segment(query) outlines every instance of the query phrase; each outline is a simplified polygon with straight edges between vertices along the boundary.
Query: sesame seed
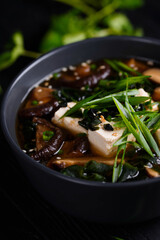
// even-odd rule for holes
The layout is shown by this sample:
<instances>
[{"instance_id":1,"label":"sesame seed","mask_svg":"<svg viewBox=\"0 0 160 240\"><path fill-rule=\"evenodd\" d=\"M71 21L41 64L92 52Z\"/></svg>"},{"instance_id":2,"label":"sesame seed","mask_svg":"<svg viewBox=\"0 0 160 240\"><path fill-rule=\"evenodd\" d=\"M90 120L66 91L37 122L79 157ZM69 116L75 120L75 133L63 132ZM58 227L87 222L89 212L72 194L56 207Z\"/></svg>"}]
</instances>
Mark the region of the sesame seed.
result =
<instances>
[{"instance_id":1,"label":"sesame seed","mask_svg":"<svg viewBox=\"0 0 160 240\"><path fill-rule=\"evenodd\" d=\"M36 149L30 149L29 152L32 152Z\"/></svg>"},{"instance_id":2,"label":"sesame seed","mask_svg":"<svg viewBox=\"0 0 160 240\"><path fill-rule=\"evenodd\" d=\"M105 67L106 66L102 65L98 68L101 69L105 69Z\"/></svg>"},{"instance_id":3,"label":"sesame seed","mask_svg":"<svg viewBox=\"0 0 160 240\"><path fill-rule=\"evenodd\" d=\"M86 61L85 63L84 61L82 64L81 62L81 66L86 67L87 65Z\"/></svg>"},{"instance_id":4,"label":"sesame seed","mask_svg":"<svg viewBox=\"0 0 160 240\"><path fill-rule=\"evenodd\" d=\"M50 80L51 79L53 75L51 74L47 76L46 79L46 80Z\"/></svg>"},{"instance_id":5,"label":"sesame seed","mask_svg":"<svg viewBox=\"0 0 160 240\"><path fill-rule=\"evenodd\" d=\"M65 68L64 66L62 69L63 72L66 72L67 70L66 66Z\"/></svg>"},{"instance_id":6,"label":"sesame seed","mask_svg":"<svg viewBox=\"0 0 160 240\"><path fill-rule=\"evenodd\" d=\"M69 70L73 71L77 68L74 66L70 65L69 68Z\"/></svg>"},{"instance_id":7,"label":"sesame seed","mask_svg":"<svg viewBox=\"0 0 160 240\"><path fill-rule=\"evenodd\" d=\"M85 90L85 87L81 87L81 90Z\"/></svg>"},{"instance_id":8,"label":"sesame seed","mask_svg":"<svg viewBox=\"0 0 160 240\"><path fill-rule=\"evenodd\" d=\"M76 72L74 72L74 76L77 76L79 74Z\"/></svg>"},{"instance_id":9,"label":"sesame seed","mask_svg":"<svg viewBox=\"0 0 160 240\"><path fill-rule=\"evenodd\" d=\"M38 92L42 92L42 89L40 88L36 91Z\"/></svg>"}]
</instances>

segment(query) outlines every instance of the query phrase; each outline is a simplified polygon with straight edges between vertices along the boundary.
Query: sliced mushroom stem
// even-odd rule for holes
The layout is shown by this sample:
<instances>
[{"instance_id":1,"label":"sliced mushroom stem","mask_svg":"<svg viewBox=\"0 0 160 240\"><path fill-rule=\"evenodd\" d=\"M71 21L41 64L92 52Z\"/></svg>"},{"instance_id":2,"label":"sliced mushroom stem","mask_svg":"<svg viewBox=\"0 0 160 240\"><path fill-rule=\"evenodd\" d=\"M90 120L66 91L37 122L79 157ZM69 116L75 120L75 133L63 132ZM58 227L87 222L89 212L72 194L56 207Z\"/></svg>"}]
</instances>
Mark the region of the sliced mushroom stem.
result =
<instances>
[{"instance_id":1,"label":"sliced mushroom stem","mask_svg":"<svg viewBox=\"0 0 160 240\"><path fill-rule=\"evenodd\" d=\"M150 168L146 166L145 165L145 169L149 177L153 178L158 177L160 177L160 174L156 171L151 168Z\"/></svg>"},{"instance_id":2,"label":"sliced mushroom stem","mask_svg":"<svg viewBox=\"0 0 160 240\"><path fill-rule=\"evenodd\" d=\"M156 83L159 84L160 84L160 68L151 68L147 69L147 70L143 72L143 75L151 76L150 79L151 80Z\"/></svg>"},{"instance_id":3,"label":"sliced mushroom stem","mask_svg":"<svg viewBox=\"0 0 160 240\"><path fill-rule=\"evenodd\" d=\"M92 160L98 162L98 163L102 163L112 166L114 165L114 161L116 161L114 159L106 160L106 158L98 157L84 157L86 158L81 158L63 159L59 160L51 159L48 164L48 167L59 169L61 169L74 165L78 165L83 166L88 162ZM120 161L122 160L118 159L118 163L120 163Z\"/></svg>"},{"instance_id":4,"label":"sliced mushroom stem","mask_svg":"<svg viewBox=\"0 0 160 240\"><path fill-rule=\"evenodd\" d=\"M160 101L160 87L156 87L153 92L152 97L153 100L156 101Z\"/></svg>"}]
</instances>

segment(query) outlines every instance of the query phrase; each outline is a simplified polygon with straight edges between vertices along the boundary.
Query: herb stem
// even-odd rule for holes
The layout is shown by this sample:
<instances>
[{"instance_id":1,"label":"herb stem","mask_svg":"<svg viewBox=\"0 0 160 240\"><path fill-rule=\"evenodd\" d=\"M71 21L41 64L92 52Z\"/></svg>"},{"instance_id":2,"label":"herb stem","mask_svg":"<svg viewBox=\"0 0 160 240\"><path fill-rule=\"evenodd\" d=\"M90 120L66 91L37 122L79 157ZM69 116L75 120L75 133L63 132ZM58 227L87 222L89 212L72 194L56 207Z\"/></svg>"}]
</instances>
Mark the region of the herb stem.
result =
<instances>
[{"instance_id":1,"label":"herb stem","mask_svg":"<svg viewBox=\"0 0 160 240\"><path fill-rule=\"evenodd\" d=\"M91 7L86 4L80 0L57 0L55 1L60 2L71 6L71 7L79 9L79 10L88 16L92 15L92 14L94 15L95 14L95 10Z\"/></svg>"},{"instance_id":2,"label":"herb stem","mask_svg":"<svg viewBox=\"0 0 160 240\"><path fill-rule=\"evenodd\" d=\"M93 15L89 16L87 20L86 20L88 23L88 25L95 23L99 21L105 17L113 13L119 6L119 2L117 1L113 1L113 2L107 5L103 8L98 11Z\"/></svg>"},{"instance_id":3,"label":"herb stem","mask_svg":"<svg viewBox=\"0 0 160 240\"><path fill-rule=\"evenodd\" d=\"M41 53L34 52L32 51L25 50L22 52L22 56L33 58L37 58L41 56Z\"/></svg>"}]
</instances>

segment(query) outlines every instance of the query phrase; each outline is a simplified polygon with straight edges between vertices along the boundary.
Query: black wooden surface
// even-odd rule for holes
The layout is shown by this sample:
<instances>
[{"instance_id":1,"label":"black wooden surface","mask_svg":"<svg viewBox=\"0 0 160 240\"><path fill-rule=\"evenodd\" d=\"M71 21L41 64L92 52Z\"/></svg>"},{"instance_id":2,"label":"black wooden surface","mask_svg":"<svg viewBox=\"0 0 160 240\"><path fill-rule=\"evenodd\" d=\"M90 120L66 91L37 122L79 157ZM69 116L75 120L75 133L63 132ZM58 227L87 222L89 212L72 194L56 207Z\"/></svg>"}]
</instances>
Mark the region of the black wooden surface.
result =
<instances>
[{"instance_id":1,"label":"black wooden surface","mask_svg":"<svg viewBox=\"0 0 160 240\"><path fill-rule=\"evenodd\" d=\"M0 128L0 148L1 152L0 177L0 239L11 239L34 240L53 239L58 240L62 239L71 240L81 240L114 239L113 236L120 237L126 240L160 240L160 218L151 220L145 223L117 226L113 226L106 224L101 224L85 222L79 219L76 219L51 206L45 202L33 188L24 175L11 152ZM61 12L61 6L49 0L44 1L32 0L18 0L12 1L7 0L1 2L0 27L0 50L2 46L6 42L11 33L17 30L21 30L24 35L27 49L37 50L39 41L47 28L51 15L56 12ZM128 13L132 21L138 26L142 26L145 32L145 36L155 37L160 39L160 4L158 0L148 0L144 8ZM4 71L0 72L0 83L3 88L3 94L11 81L22 69L32 61L31 59L21 58L11 67ZM2 100L3 95L1 95Z\"/></svg>"}]
</instances>

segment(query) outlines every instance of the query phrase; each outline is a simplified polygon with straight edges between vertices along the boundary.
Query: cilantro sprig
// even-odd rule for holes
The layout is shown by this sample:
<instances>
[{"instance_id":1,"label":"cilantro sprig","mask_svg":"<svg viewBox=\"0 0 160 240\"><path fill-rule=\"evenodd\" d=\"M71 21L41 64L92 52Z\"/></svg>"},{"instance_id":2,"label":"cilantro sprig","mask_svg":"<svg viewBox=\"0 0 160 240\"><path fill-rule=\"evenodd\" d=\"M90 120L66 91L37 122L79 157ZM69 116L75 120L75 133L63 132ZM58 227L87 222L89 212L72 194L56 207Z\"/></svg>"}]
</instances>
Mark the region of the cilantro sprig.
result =
<instances>
[{"instance_id":1,"label":"cilantro sprig","mask_svg":"<svg viewBox=\"0 0 160 240\"><path fill-rule=\"evenodd\" d=\"M11 41L11 43L8 49L1 54L0 55L0 71L5 69L11 66L20 56L24 56L34 58L36 58L40 56L40 54L38 53L26 50L24 46L24 41L22 33L18 32L15 32L12 36Z\"/></svg>"},{"instance_id":2,"label":"cilantro sprig","mask_svg":"<svg viewBox=\"0 0 160 240\"><path fill-rule=\"evenodd\" d=\"M86 39L86 38L99 37L111 35L119 35L142 36L144 31L140 28L134 28L130 20L127 16L122 10L133 10L142 7L144 4L144 0L134 0L136 1L128 0L102 0L98 1L94 0L90 1L82 0L57 0L60 4L64 4L70 6L69 11L56 15L55 13L51 19L50 25L47 31L42 38L39 43L39 52L30 51L25 49L23 37L22 33L18 32L13 33L12 38L12 46L10 47L0 54L0 71L9 67L21 56L36 58L40 56L41 54L60 46L73 42Z\"/></svg>"}]
</instances>

